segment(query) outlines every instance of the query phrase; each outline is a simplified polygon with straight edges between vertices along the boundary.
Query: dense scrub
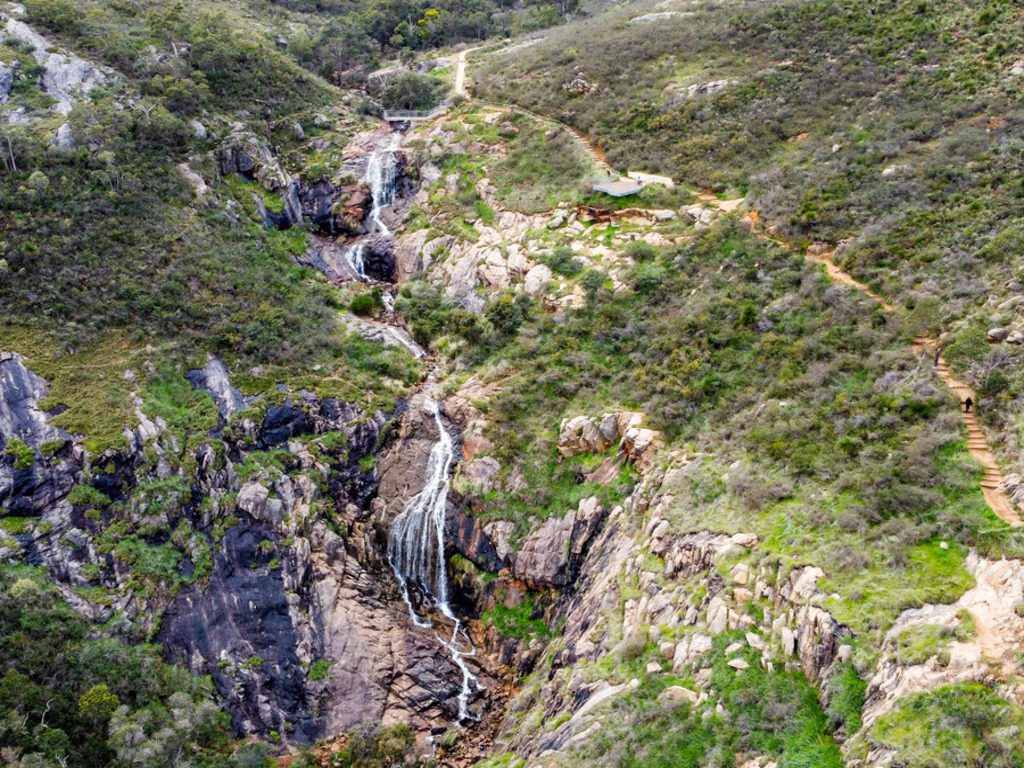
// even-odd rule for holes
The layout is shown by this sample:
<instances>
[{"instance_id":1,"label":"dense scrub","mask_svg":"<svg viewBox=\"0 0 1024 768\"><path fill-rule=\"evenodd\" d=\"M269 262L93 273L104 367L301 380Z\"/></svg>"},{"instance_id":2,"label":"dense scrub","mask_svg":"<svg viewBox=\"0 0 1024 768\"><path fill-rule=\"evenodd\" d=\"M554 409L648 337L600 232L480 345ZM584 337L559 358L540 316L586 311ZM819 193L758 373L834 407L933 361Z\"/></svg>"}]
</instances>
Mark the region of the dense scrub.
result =
<instances>
[{"instance_id":1,"label":"dense scrub","mask_svg":"<svg viewBox=\"0 0 1024 768\"><path fill-rule=\"evenodd\" d=\"M579 495L594 492L579 481L581 458L558 463L554 447L561 417L621 410L642 410L671 443L695 457L673 487L675 515L683 529L754 530L762 540L760 556L786 563L829 562L829 589L842 596L830 608L859 632L880 633L903 607L953 599L972 583L962 566L965 549L939 540L953 540L996 554L1020 554L1021 542L996 522L977 489L977 471L964 450L960 425L947 395L908 348L907 328L845 289L828 287L821 276L788 252L766 244L728 221L695 242L664 251L634 267L634 290L623 296L598 288L585 308L559 316L537 316L501 354L495 373L502 390L487 406L497 453L509 474L520 472L534 480L524 488L479 499L481 513L523 521L567 509Z\"/></svg>"},{"instance_id":2,"label":"dense scrub","mask_svg":"<svg viewBox=\"0 0 1024 768\"><path fill-rule=\"evenodd\" d=\"M990 0L928 3L888 0L882 3L812 2L707 4L686 16L635 21L656 7L628 6L592 18L530 47L494 56L479 89L487 98L514 102L573 123L602 144L612 164L660 172L702 187L744 193L765 220L796 242L843 243L836 257L840 264L912 313L918 332L946 332L953 365L982 392L981 418L999 431L1005 458L1021 470L1021 429L1009 415L1024 392L1020 348L986 346L983 334L994 325L1017 325L1013 304L994 311L987 298L1015 299L1024 278L1015 259L1021 246L1017 212L1024 196L1018 62L1021 20L1016 3ZM578 40L612 38L616 45L579 46ZM582 78L590 92L568 86Z\"/></svg>"},{"instance_id":3,"label":"dense scrub","mask_svg":"<svg viewBox=\"0 0 1024 768\"><path fill-rule=\"evenodd\" d=\"M128 766L162 766L186 760L196 766L237 766L230 758L230 721L212 700L212 685L184 670L164 664L160 647L145 645L130 646L119 640L96 636L84 619L68 607L41 575L29 568L0 571L0 757L7 766L93 765Z\"/></svg>"}]
</instances>

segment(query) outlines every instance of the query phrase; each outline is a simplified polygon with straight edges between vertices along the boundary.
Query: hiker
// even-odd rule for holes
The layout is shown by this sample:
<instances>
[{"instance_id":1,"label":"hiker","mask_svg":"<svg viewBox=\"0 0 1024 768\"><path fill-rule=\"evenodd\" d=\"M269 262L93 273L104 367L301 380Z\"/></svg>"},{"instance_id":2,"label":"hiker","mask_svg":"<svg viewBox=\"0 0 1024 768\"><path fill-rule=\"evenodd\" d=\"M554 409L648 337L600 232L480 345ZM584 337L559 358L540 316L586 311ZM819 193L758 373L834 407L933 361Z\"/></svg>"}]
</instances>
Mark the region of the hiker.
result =
<instances>
[{"instance_id":1,"label":"hiker","mask_svg":"<svg viewBox=\"0 0 1024 768\"><path fill-rule=\"evenodd\" d=\"M970 413L972 407L974 403L973 399L969 395L965 401L964 406L965 404L965 413Z\"/></svg>"},{"instance_id":2,"label":"hiker","mask_svg":"<svg viewBox=\"0 0 1024 768\"><path fill-rule=\"evenodd\" d=\"M938 347L937 346L935 351L934 358L934 367L938 367L940 360L940 351Z\"/></svg>"}]
</instances>

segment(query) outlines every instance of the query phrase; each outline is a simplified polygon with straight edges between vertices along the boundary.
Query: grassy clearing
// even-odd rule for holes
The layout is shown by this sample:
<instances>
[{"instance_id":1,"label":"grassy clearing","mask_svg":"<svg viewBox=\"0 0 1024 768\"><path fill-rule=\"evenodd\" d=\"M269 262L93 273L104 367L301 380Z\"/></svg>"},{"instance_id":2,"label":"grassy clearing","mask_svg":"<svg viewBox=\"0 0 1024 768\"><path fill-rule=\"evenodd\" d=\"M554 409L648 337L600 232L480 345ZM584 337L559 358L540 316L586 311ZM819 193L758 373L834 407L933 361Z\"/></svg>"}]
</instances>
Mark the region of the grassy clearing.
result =
<instances>
[{"instance_id":1,"label":"grassy clearing","mask_svg":"<svg viewBox=\"0 0 1024 768\"><path fill-rule=\"evenodd\" d=\"M898 703L892 712L880 718L871 730L871 739L896 751L896 761L908 768L955 765L1014 766L1024 762L1024 748L1017 736L1024 725L1024 710L1000 697L997 692L973 682L941 688L929 693L916 694Z\"/></svg>"}]
</instances>

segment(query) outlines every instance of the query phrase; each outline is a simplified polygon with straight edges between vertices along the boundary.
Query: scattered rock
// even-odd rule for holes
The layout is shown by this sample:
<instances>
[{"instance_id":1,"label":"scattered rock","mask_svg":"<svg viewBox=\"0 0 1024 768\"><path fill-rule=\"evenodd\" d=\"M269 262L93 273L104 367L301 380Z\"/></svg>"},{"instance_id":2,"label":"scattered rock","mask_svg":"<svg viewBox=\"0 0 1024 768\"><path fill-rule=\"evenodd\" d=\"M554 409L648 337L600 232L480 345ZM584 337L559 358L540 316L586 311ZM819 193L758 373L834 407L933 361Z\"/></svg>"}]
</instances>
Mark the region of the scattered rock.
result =
<instances>
[{"instance_id":1,"label":"scattered rock","mask_svg":"<svg viewBox=\"0 0 1024 768\"><path fill-rule=\"evenodd\" d=\"M658 696L658 701L667 703L676 703L685 702L692 705L697 703L699 699L699 693L681 686L669 686Z\"/></svg>"},{"instance_id":2,"label":"scattered rock","mask_svg":"<svg viewBox=\"0 0 1024 768\"><path fill-rule=\"evenodd\" d=\"M571 94L579 96L585 95L589 93L593 90L593 85L588 82L583 76L577 76L568 81L563 83L561 88Z\"/></svg>"},{"instance_id":3,"label":"scattered rock","mask_svg":"<svg viewBox=\"0 0 1024 768\"><path fill-rule=\"evenodd\" d=\"M1009 328L1003 327L995 327L988 330L987 337L989 343L997 343L1005 341L1011 332Z\"/></svg>"},{"instance_id":4,"label":"scattered rock","mask_svg":"<svg viewBox=\"0 0 1024 768\"><path fill-rule=\"evenodd\" d=\"M551 270L547 265L541 264L537 264L528 271L524 277L523 288L527 293L535 296L539 296L544 294L548 285L553 280L553 274Z\"/></svg>"},{"instance_id":5,"label":"scattered rock","mask_svg":"<svg viewBox=\"0 0 1024 768\"><path fill-rule=\"evenodd\" d=\"M685 206L680 211L681 215L699 229L703 229L711 226L717 216L717 212L713 209L704 206L699 204Z\"/></svg>"},{"instance_id":6,"label":"scattered rock","mask_svg":"<svg viewBox=\"0 0 1024 768\"><path fill-rule=\"evenodd\" d=\"M705 97L719 92L734 82L732 79L721 79L702 83L691 84L687 88L687 94L688 98Z\"/></svg>"},{"instance_id":7,"label":"scattered rock","mask_svg":"<svg viewBox=\"0 0 1024 768\"><path fill-rule=\"evenodd\" d=\"M196 197L201 198L206 195L209 189L203 178L191 168L187 162L182 162L175 167L179 172L190 184L193 188Z\"/></svg>"}]
</instances>

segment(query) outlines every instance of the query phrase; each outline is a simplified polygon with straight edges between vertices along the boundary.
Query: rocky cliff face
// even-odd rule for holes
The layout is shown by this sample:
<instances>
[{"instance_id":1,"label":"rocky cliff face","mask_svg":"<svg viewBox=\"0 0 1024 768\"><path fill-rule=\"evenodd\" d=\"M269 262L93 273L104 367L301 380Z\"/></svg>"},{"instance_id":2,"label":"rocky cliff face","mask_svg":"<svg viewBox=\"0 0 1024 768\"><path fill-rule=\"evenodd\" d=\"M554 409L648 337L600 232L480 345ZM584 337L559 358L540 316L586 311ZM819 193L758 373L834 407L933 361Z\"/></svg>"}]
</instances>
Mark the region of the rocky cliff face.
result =
<instances>
[{"instance_id":1,"label":"rocky cliff face","mask_svg":"<svg viewBox=\"0 0 1024 768\"><path fill-rule=\"evenodd\" d=\"M188 375L195 385L208 391L219 409L221 443L201 442L190 457L191 472L170 459L173 435L142 412L129 449L99 457L106 469L91 481L94 489L123 502L100 513L69 491L86 482L88 457L69 435L50 425L39 405L48 388L17 356L5 354L0 363L0 443L5 449L0 467L3 512L33 516L29 531L4 541L4 559L44 566L77 609L100 621L114 620L120 631L137 638L155 633L169 657L214 678L238 731L305 743L368 723L408 722L424 735L456 718L462 676L432 630L417 626L409 617L384 551L390 517L421 484L425 453L437 438L435 426L408 407L376 469L364 470L359 462L375 452L388 417L298 392L273 405L250 401L233 387L224 364L215 359ZM103 533L125 513L124 530L176 553L174 571L155 583ZM453 507L452 520L477 553L493 553L493 547L467 517L457 518ZM80 597L75 589L102 586L109 599L96 603ZM269 448L284 452L284 465L252 463ZM161 484L175 487L176 499L139 495ZM496 684L479 659L470 661L484 688ZM317 442L317 435L340 434L332 443Z\"/></svg>"}]
</instances>

